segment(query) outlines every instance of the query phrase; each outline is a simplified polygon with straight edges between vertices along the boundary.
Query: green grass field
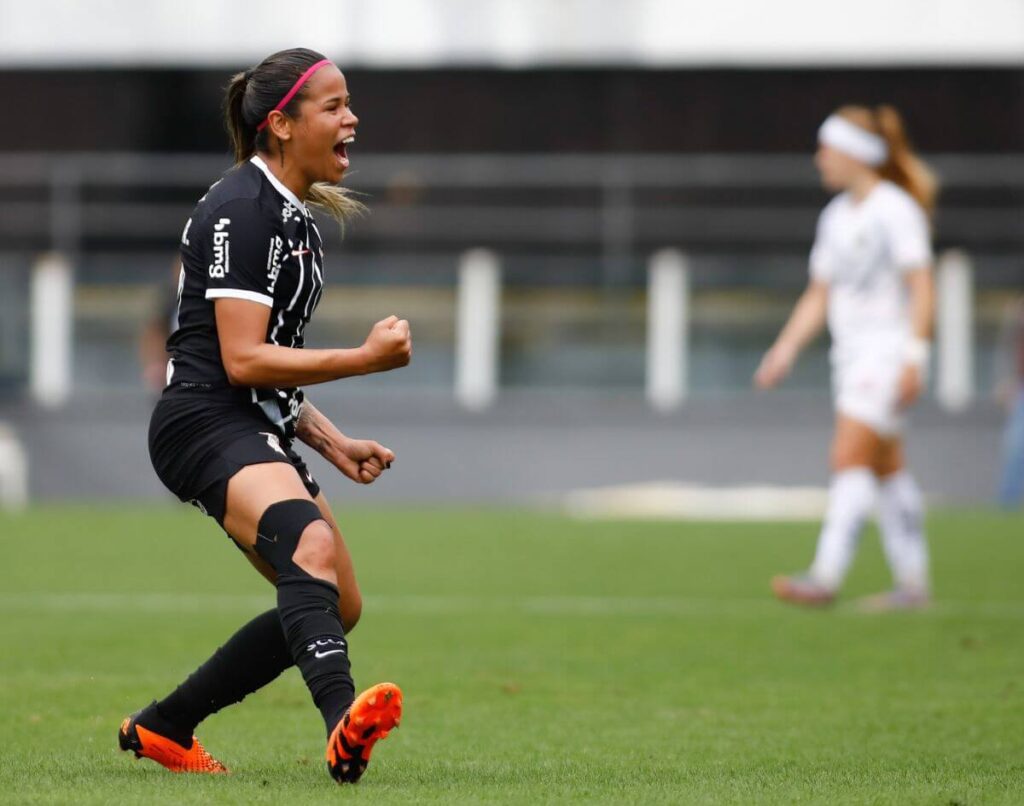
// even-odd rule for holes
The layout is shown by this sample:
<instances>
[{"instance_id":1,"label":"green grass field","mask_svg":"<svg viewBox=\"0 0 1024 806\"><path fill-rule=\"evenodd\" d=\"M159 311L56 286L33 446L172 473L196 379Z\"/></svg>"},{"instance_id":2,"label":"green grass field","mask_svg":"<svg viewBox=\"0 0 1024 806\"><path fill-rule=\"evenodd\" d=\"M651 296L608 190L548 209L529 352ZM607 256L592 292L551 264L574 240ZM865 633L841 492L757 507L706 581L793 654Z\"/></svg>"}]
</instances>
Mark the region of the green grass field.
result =
<instances>
[{"instance_id":1,"label":"green grass field","mask_svg":"<svg viewBox=\"0 0 1024 806\"><path fill-rule=\"evenodd\" d=\"M273 605L273 592L208 521L189 508L110 508L46 508L0 519L0 725L0 801L14 803L322 803L337 800L383 803L533 803L538 802L975 804L1024 802L1024 530L1021 519L982 513L937 513L930 518L938 605L928 613L866 617L850 605L853 597L883 587L888 580L873 531L867 538L841 605L829 612L796 612L770 600L767 582L774 572L799 569L808 562L816 532L814 525L586 523L517 511L337 511L355 558L367 606L350 643L358 687L391 678L404 687L406 708L402 727L378 747L361 785L339 789L324 772L322 725L294 668L262 692L200 725L199 737L235 774L221 778L176 776L117 751L115 733L122 715L165 693L247 618Z\"/></svg>"}]
</instances>

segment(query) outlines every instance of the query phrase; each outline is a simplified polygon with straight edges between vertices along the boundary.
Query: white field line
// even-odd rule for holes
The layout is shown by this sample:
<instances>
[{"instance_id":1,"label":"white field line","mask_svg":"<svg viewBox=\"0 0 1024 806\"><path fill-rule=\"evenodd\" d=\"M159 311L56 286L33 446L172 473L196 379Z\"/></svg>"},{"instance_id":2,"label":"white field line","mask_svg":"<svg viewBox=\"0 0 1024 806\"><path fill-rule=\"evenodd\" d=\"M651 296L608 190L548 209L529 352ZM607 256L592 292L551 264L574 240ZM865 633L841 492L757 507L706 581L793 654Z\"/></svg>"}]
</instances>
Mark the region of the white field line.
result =
<instances>
[{"instance_id":1,"label":"white field line","mask_svg":"<svg viewBox=\"0 0 1024 806\"><path fill-rule=\"evenodd\" d=\"M562 497L563 509L569 516L579 520L653 520L684 521L688 520L736 522L745 521L817 521L823 517L828 499L827 489L811 487L787 487L767 485L745 485L729 487L716 487L672 481L653 481L571 491Z\"/></svg>"},{"instance_id":2,"label":"white field line","mask_svg":"<svg viewBox=\"0 0 1024 806\"><path fill-rule=\"evenodd\" d=\"M701 598L590 596L505 596L385 595L365 597L365 613L463 616L471 614L486 614L499 618L504 615L588 617L759 617L793 611L768 598ZM28 592L17 594L0 592L0 613L139 613L182 614L223 612L242 613L273 607L273 594L147 593L84 593ZM1024 619L1024 601L983 602L940 601L924 613L914 616L964 616ZM842 615L863 615L852 601L830 611Z\"/></svg>"}]
</instances>

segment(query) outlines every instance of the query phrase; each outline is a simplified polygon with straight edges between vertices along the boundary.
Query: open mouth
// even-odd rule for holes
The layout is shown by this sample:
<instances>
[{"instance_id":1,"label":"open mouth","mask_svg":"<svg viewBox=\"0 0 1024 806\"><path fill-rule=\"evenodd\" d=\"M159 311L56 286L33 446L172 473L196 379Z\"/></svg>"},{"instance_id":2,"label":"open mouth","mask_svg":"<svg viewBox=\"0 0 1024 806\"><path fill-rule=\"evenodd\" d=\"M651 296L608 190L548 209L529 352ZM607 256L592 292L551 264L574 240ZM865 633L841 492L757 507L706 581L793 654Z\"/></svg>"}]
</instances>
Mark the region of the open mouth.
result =
<instances>
[{"instance_id":1,"label":"open mouth","mask_svg":"<svg viewBox=\"0 0 1024 806\"><path fill-rule=\"evenodd\" d=\"M355 136L352 135L337 143L336 143L333 150L341 167L347 169L350 163L347 154L347 145L355 142Z\"/></svg>"}]
</instances>

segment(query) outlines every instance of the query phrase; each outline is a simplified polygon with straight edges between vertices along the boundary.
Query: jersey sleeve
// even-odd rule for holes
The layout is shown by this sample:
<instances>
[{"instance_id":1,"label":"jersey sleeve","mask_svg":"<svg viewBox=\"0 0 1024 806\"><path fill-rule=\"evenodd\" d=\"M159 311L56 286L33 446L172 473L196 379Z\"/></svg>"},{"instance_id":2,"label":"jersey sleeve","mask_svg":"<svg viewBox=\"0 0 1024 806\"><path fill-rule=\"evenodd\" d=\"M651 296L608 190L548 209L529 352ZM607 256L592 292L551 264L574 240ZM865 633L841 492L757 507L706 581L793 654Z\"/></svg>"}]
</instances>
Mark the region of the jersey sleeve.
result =
<instances>
[{"instance_id":1,"label":"jersey sleeve","mask_svg":"<svg viewBox=\"0 0 1024 806\"><path fill-rule=\"evenodd\" d=\"M903 272L929 267L933 261L929 223L923 209L909 198L896 199L886 216L885 223L889 241L890 255L896 267Z\"/></svg>"},{"instance_id":2,"label":"jersey sleeve","mask_svg":"<svg viewBox=\"0 0 1024 806\"><path fill-rule=\"evenodd\" d=\"M274 220L263 211L255 199L237 199L220 206L211 217L204 238L203 248L208 263L205 295L207 299L229 298L250 300L272 308L274 303L273 293L282 260L284 242L280 229Z\"/></svg>"},{"instance_id":3,"label":"jersey sleeve","mask_svg":"<svg viewBox=\"0 0 1024 806\"><path fill-rule=\"evenodd\" d=\"M816 228L815 240L810 253L809 262L809 272L812 280L823 282L828 282L832 280L834 272L834 263L829 245L829 230L830 208L826 207L819 216Z\"/></svg>"}]
</instances>

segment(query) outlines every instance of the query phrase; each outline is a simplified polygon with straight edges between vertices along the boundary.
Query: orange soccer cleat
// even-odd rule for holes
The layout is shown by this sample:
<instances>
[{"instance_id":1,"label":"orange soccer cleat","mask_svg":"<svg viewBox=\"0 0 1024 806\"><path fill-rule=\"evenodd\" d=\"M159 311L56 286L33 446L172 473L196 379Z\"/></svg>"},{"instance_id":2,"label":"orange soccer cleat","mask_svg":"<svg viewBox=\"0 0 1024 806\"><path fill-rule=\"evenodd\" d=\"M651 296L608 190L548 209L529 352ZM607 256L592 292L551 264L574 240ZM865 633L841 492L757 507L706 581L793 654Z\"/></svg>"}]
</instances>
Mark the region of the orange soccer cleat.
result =
<instances>
[{"instance_id":1,"label":"orange soccer cleat","mask_svg":"<svg viewBox=\"0 0 1024 806\"><path fill-rule=\"evenodd\" d=\"M211 756L193 735L190 747L186 747L141 725L136 721L142 712L138 712L124 719L118 731L118 741L121 751L134 751L136 758L150 758L172 772L183 772L212 774L227 773L227 768L219 761Z\"/></svg>"},{"instance_id":2,"label":"orange soccer cleat","mask_svg":"<svg viewBox=\"0 0 1024 806\"><path fill-rule=\"evenodd\" d=\"M373 746L377 741L386 737L392 729L399 727L402 710L402 692L394 683L380 683L361 693L355 700L329 737L325 756L330 774L339 783L356 783L367 767Z\"/></svg>"},{"instance_id":3,"label":"orange soccer cleat","mask_svg":"<svg viewBox=\"0 0 1024 806\"><path fill-rule=\"evenodd\" d=\"M814 581L806 575L796 576L777 576L772 579L772 589L776 597L783 602L809 607L826 607L833 604L836 598L835 592Z\"/></svg>"}]
</instances>

